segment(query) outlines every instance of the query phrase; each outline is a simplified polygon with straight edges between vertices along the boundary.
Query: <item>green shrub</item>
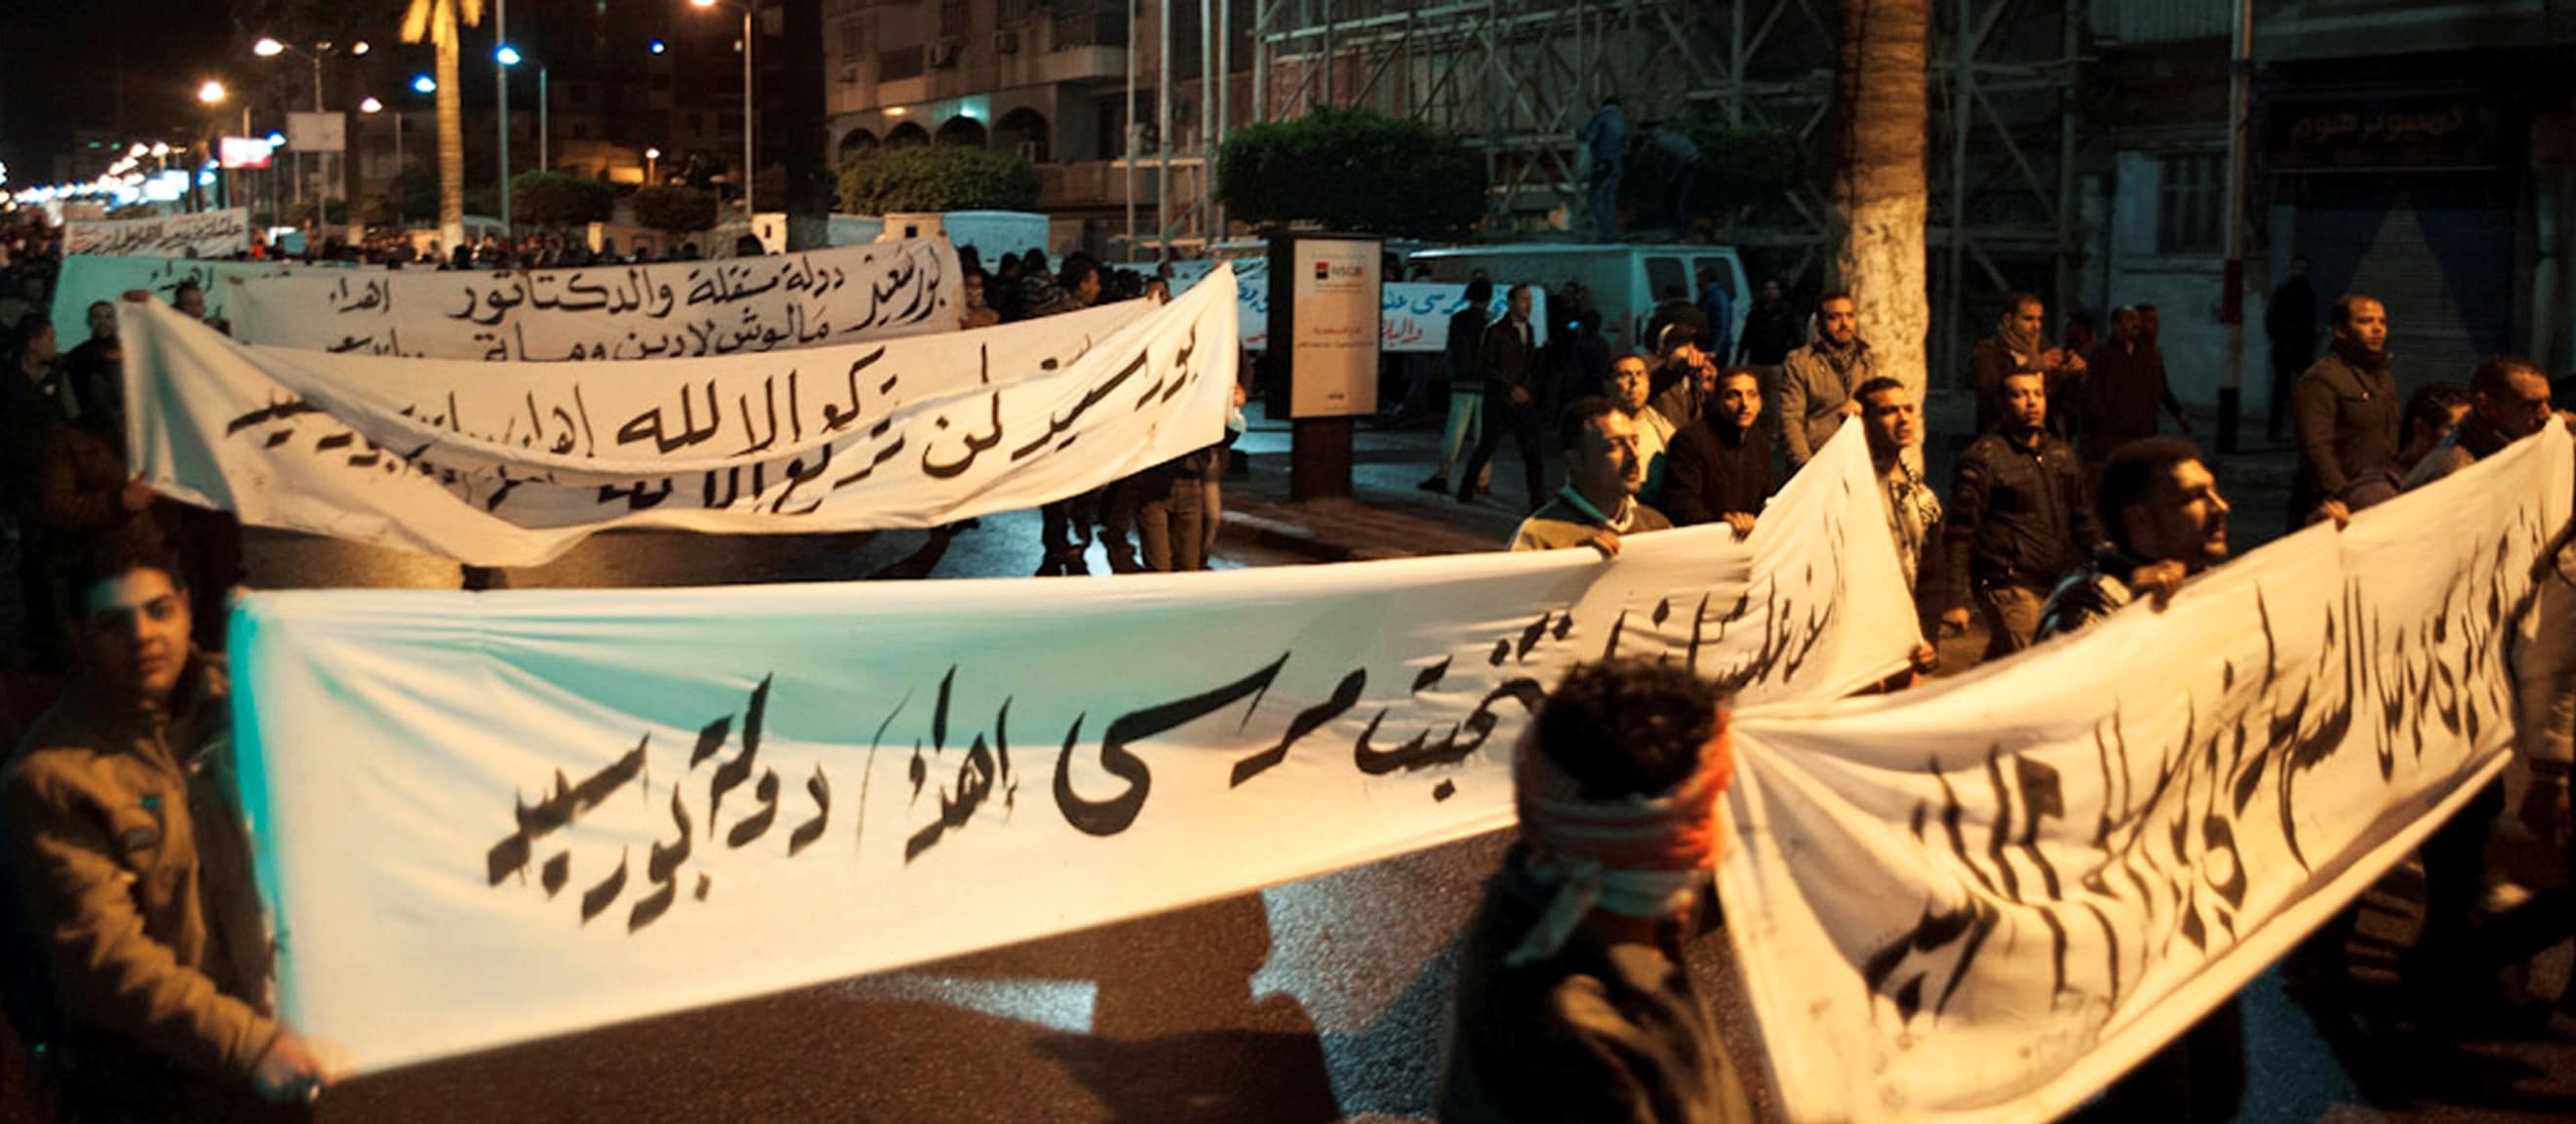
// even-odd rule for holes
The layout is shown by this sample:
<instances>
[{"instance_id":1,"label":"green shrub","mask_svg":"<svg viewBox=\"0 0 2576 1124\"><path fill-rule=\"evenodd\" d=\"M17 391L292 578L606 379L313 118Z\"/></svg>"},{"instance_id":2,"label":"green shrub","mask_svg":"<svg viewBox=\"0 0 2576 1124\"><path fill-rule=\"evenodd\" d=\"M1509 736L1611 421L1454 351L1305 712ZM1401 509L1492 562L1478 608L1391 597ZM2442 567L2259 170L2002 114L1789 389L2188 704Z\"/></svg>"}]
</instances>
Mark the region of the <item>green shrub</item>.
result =
<instances>
[{"instance_id":1,"label":"green shrub","mask_svg":"<svg viewBox=\"0 0 2576 1124\"><path fill-rule=\"evenodd\" d=\"M637 222L643 226L675 235L707 230L715 226L717 203L713 193L682 185L668 184L644 187L636 192L633 202Z\"/></svg>"},{"instance_id":2,"label":"green shrub","mask_svg":"<svg viewBox=\"0 0 2576 1124\"><path fill-rule=\"evenodd\" d=\"M899 148L879 148L852 153L844 159L839 175L838 196L842 212L862 215L990 209L1027 211L1037 207L1040 189L1036 167L1017 155L964 146L925 145Z\"/></svg>"},{"instance_id":3,"label":"green shrub","mask_svg":"<svg viewBox=\"0 0 2576 1124\"><path fill-rule=\"evenodd\" d=\"M1460 136L1420 121L1392 119L1366 110L1324 107L1300 119L1253 125L1231 133L1220 148L1216 193L1233 218L1252 223L1314 222L1334 230L1427 236L1456 232L1475 224L1484 216L1488 185L1482 159Z\"/></svg>"}]
</instances>

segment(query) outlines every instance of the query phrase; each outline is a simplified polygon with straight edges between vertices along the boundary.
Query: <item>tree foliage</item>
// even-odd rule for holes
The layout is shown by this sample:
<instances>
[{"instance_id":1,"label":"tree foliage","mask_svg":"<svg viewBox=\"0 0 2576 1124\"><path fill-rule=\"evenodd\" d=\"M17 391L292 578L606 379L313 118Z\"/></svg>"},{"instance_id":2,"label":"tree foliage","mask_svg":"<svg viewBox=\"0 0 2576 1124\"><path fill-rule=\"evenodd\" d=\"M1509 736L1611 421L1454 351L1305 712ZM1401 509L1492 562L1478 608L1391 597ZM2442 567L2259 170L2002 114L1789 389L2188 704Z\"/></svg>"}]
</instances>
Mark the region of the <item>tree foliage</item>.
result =
<instances>
[{"instance_id":1,"label":"tree foliage","mask_svg":"<svg viewBox=\"0 0 2576 1124\"><path fill-rule=\"evenodd\" d=\"M1392 119L1366 110L1323 107L1297 120L1252 125L1229 134L1219 151L1217 196L1234 218L1253 223L1311 221L1335 230L1428 236L1459 231L1483 218L1488 184L1482 161L1461 136L1420 121Z\"/></svg>"},{"instance_id":2,"label":"tree foliage","mask_svg":"<svg viewBox=\"0 0 2576 1124\"><path fill-rule=\"evenodd\" d=\"M965 146L929 145L874 149L852 153L844 159L839 175L838 197L843 212L863 215L986 209L1033 211L1039 202L1040 184L1036 166L1015 154Z\"/></svg>"},{"instance_id":3,"label":"tree foliage","mask_svg":"<svg viewBox=\"0 0 2576 1124\"><path fill-rule=\"evenodd\" d=\"M716 198L712 193L683 185L654 185L637 190L633 201L636 221L643 226L675 235L681 235L709 229L715 225L717 210Z\"/></svg>"},{"instance_id":4,"label":"tree foliage","mask_svg":"<svg viewBox=\"0 0 2576 1124\"><path fill-rule=\"evenodd\" d=\"M517 221L548 227L562 227L609 221L615 208L616 188L593 178L552 171L534 170L517 174L511 181L513 217Z\"/></svg>"}]
</instances>

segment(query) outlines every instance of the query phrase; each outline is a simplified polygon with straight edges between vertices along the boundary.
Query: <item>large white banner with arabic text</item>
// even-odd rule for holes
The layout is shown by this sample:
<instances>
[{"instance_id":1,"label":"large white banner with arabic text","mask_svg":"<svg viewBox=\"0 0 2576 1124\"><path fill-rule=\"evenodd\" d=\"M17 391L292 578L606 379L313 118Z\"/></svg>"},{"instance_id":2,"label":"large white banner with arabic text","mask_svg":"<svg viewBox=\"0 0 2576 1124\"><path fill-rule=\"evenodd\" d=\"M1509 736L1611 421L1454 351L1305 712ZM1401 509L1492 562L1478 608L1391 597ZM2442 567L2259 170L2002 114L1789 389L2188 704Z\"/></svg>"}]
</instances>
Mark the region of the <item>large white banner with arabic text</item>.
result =
<instances>
[{"instance_id":1,"label":"large white banner with arabic text","mask_svg":"<svg viewBox=\"0 0 2576 1124\"><path fill-rule=\"evenodd\" d=\"M1860 442L1852 438L1792 482L1749 545L1722 527L1631 536L1615 562L1585 550L1115 578L1069 586L1021 579L617 592L290 592L247 595L232 629L245 795L282 944L283 1014L369 1071L955 955L1230 895L1419 849L1510 823L1510 749L1524 720L1573 662L1612 653L1669 657L1728 684L1742 704L1842 694L1901 666L1915 632L1876 624L1906 601Z\"/></svg>"},{"instance_id":2,"label":"large white banner with arabic text","mask_svg":"<svg viewBox=\"0 0 2576 1124\"><path fill-rule=\"evenodd\" d=\"M1898 695L1743 712L1735 726L1738 769L1729 802L1741 839L1719 876L1729 924L1789 1116L1803 1121L2044 1122L2071 1108L2209 1012L2390 868L2503 765L2512 739L2515 684L2509 661L2528 628L2535 585L2534 558L2569 518L2569 437L2555 426L2446 482L2364 513L2347 529L2314 528L2198 578L2162 610L2138 604L2089 629L1948 682Z\"/></svg>"},{"instance_id":3,"label":"large white banner with arabic text","mask_svg":"<svg viewBox=\"0 0 2576 1124\"><path fill-rule=\"evenodd\" d=\"M229 300L238 338L253 344L332 352L488 361L619 360L713 356L822 346L957 329L963 288L955 252L945 239L916 239L783 255L693 262L540 270L396 270L236 280Z\"/></svg>"},{"instance_id":4,"label":"large white banner with arabic text","mask_svg":"<svg viewBox=\"0 0 2576 1124\"><path fill-rule=\"evenodd\" d=\"M226 320L233 286L221 283L228 278L270 278L313 274L328 278L374 275L382 271L372 267L268 261L243 261L84 254L65 257L57 275L51 311L60 346L67 350L89 338L86 316L90 305L103 301L115 304L126 292L143 291L165 303L174 301L181 285L195 282L204 298L210 319Z\"/></svg>"},{"instance_id":5,"label":"large white banner with arabic text","mask_svg":"<svg viewBox=\"0 0 2576 1124\"><path fill-rule=\"evenodd\" d=\"M933 526L1063 499L1220 441L1237 372L1232 295L1221 282L1157 310L1141 301L987 329L837 347L704 359L492 364L244 347L155 304L124 305L131 464L166 495L238 513L244 521L499 566L538 565L605 527L651 525L718 533L806 533Z\"/></svg>"},{"instance_id":6,"label":"large white banner with arabic text","mask_svg":"<svg viewBox=\"0 0 2576 1124\"><path fill-rule=\"evenodd\" d=\"M218 258L250 251L249 212L241 207L204 212L142 219L84 221L66 221L63 252L67 255L96 255Z\"/></svg>"}]
</instances>

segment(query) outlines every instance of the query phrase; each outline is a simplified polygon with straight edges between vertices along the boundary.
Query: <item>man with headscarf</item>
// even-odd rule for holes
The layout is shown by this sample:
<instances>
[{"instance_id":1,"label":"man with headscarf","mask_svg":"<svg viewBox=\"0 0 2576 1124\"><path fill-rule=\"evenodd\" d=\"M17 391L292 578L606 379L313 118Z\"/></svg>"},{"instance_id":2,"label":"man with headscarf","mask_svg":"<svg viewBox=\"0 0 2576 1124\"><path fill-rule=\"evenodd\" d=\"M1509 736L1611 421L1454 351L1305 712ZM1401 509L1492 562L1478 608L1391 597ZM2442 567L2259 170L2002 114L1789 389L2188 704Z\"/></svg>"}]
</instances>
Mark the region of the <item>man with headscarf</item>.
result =
<instances>
[{"instance_id":1,"label":"man with headscarf","mask_svg":"<svg viewBox=\"0 0 2576 1124\"><path fill-rule=\"evenodd\" d=\"M1723 841L1716 810L1732 769L1724 702L1709 683L1677 665L1632 658L1576 667L1569 672L1524 732L1513 758L1520 837L1487 887L1486 900L1461 946L1437 1115L1451 1124L1517 1121L1624 1121L1678 1124L1733 1124L1755 1119L1682 948Z\"/></svg>"}]
</instances>

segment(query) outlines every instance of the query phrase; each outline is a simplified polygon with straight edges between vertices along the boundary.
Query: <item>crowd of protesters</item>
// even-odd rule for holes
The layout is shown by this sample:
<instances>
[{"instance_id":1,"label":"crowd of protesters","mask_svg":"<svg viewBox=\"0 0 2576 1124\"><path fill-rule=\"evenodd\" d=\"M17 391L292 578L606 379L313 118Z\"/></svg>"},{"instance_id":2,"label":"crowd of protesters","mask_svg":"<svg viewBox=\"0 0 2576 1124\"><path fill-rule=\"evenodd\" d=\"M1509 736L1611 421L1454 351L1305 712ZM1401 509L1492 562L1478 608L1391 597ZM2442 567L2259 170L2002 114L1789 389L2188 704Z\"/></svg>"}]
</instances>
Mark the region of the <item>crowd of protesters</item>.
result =
<instances>
[{"instance_id":1,"label":"crowd of protesters","mask_svg":"<svg viewBox=\"0 0 2576 1124\"><path fill-rule=\"evenodd\" d=\"M1762 286L1737 326L1730 293L1711 275L1652 309L1633 353L1613 346L1581 285L1550 293L1543 335L1530 289L1478 278L1450 324L1448 422L1429 490L1477 503L1508 437L1528 512L1510 547L1619 552L1623 536L1709 523L1751 537L1767 500L1849 422L1861 426L1901 570L1930 636L1952 640L1982 627L1988 659L2087 628L2136 602L2160 603L2229 558L2230 509L2215 468L2188 440L2192 424L2169 385L2153 306L2117 308L2106 340L2069 316L2053 340L2038 297L2012 295L1964 375L1977 418L1945 490L1926 478L1924 401L1871 351L1852 293L1827 292L1801 317L1775 281ZM68 682L0 774L9 862L0 864L0 966L10 1025L47 1043L61 1107L77 1119L250 1119L268 1102L310 1097L328 1080L323 1051L277 1019L238 807L231 804L220 598L241 577L237 524L156 495L125 466L115 307L93 306L78 344L57 340L46 298L58 259L39 231L0 229L0 471L38 666ZM1632 1091L1627 1119L1745 1120L1743 1089L1683 965L1716 849L1715 803L1730 774L1725 699L1670 665L1613 662L1576 668L1532 722L1514 765L1522 829L1460 951L1455 1027L1440 1101L1448 1119L1595 1119ZM2541 433L2554 413L2550 381L2531 362L2504 355L2401 400L2387 353L2389 309L2357 293L2332 302L2327 349L2294 365L2275 331L2277 426L2292 434L2299 466L2289 524L2334 523ZM1096 543L1113 572L1202 570L1212 554L1230 445L1243 428L1239 387L1225 440L1041 510L1041 577L1084 574ZM2499 789L2426 844L2427 924L2407 972L2430 1009L2493 993L2510 963L2566 935L2560 918L2493 910L2485 893L2485 828L2505 811ZM966 250L962 329L1171 297L1171 278L1031 249L987 265ZM2233 1002L2212 1013L2087 1108L2104 1119L2222 1120L2239 1110L2245 1080L2243 1027ZM2560 659L2525 667L2519 748L2530 769L2519 818L2576 859L2566 797L2576 749L2576 670ZM419 256L443 268L572 265L637 259L538 237ZM2327 938L2297 958L2308 979L2346 971ZM322 256L398 263L413 246L327 247ZM2550 1029L2576 1036L2576 983L2546 1007ZM1890 690L1940 666L1928 642ZM202 319L203 296L182 285L171 303Z\"/></svg>"}]
</instances>

